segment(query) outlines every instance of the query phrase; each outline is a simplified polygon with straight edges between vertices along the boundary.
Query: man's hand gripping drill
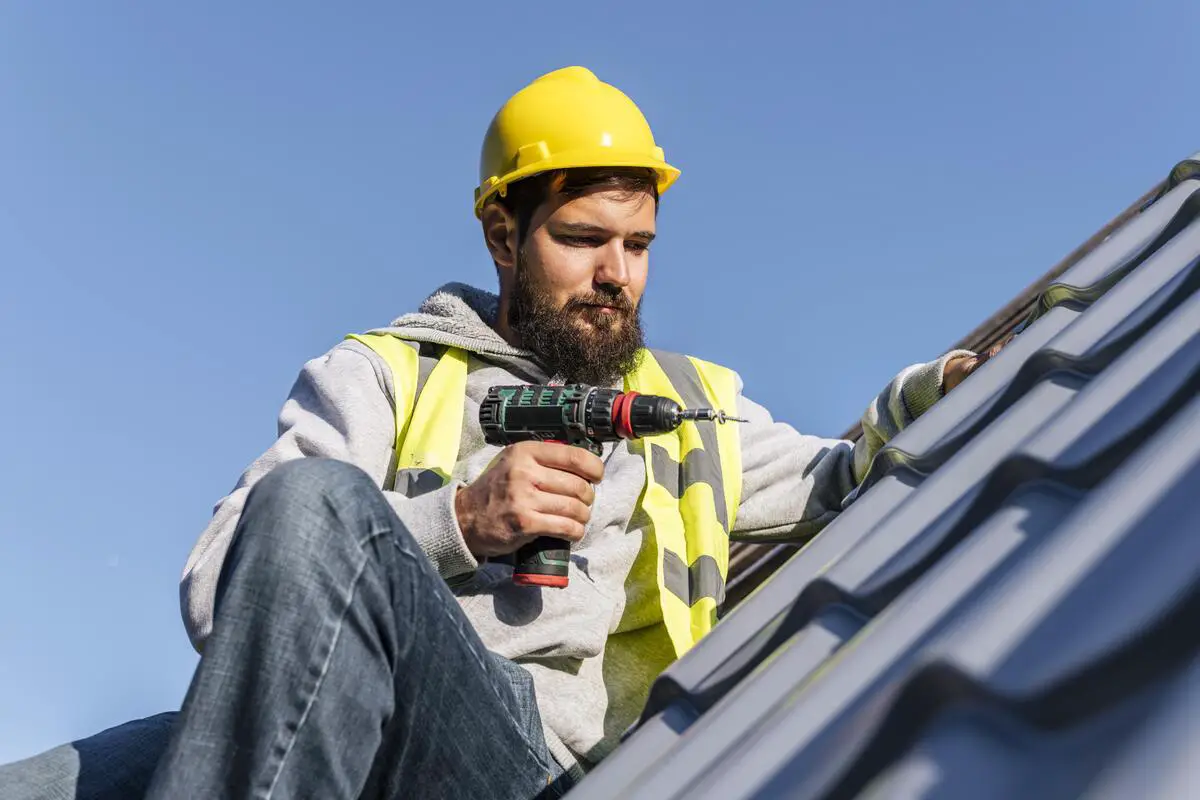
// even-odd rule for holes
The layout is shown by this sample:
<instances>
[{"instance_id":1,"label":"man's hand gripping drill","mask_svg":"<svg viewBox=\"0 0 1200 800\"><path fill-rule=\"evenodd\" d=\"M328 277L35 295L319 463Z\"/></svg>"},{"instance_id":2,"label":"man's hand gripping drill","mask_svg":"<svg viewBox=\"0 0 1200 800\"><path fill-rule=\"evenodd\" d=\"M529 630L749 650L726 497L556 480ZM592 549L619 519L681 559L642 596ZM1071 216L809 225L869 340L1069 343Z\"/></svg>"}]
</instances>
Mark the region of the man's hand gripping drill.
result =
<instances>
[{"instance_id":1,"label":"man's hand gripping drill","mask_svg":"<svg viewBox=\"0 0 1200 800\"><path fill-rule=\"evenodd\" d=\"M602 443L672 432L686 421L743 421L711 408L686 409L670 398L574 384L565 386L525 385L492 387L481 406L479 418L487 443L507 448L493 468L496 474L467 490L483 495L482 501L459 508L460 525L471 528L485 551L487 536L481 529L492 526L545 532L517 550L512 580L519 584L562 588L568 584L570 542L581 539L594 497L593 485L603 477ZM512 519L489 519L486 509L490 504ZM557 444L573 445L569 448L549 446Z\"/></svg>"}]
</instances>

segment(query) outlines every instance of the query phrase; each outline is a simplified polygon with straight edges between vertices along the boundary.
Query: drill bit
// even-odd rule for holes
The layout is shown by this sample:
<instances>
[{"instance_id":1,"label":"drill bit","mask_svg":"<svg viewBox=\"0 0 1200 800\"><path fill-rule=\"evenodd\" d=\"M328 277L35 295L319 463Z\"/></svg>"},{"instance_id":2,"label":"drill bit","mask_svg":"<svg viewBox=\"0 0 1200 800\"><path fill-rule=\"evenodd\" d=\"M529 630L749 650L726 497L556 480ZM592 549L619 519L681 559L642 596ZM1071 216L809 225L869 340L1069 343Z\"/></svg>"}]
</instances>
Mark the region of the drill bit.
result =
<instances>
[{"instance_id":1,"label":"drill bit","mask_svg":"<svg viewBox=\"0 0 1200 800\"><path fill-rule=\"evenodd\" d=\"M686 409L681 411L680 418L684 420L703 421L715 421L721 424L728 422L748 422L748 420L732 416L728 414L723 410L716 410L709 408L702 408L698 409Z\"/></svg>"}]
</instances>

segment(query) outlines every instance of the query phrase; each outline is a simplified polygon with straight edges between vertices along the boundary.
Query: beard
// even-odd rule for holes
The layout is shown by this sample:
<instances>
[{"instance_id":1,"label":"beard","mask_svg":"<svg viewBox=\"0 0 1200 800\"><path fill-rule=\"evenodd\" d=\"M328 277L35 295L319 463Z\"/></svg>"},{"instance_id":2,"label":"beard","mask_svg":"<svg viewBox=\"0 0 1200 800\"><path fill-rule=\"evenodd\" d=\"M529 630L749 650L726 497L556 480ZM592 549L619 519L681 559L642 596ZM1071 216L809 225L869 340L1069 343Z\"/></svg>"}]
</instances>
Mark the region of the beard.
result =
<instances>
[{"instance_id":1,"label":"beard","mask_svg":"<svg viewBox=\"0 0 1200 800\"><path fill-rule=\"evenodd\" d=\"M534 353L550 376L566 383L582 383L597 386L611 386L637 366L644 339L640 310L621 289L600 290L574 295L561 307L544 288L534 283L524 262L523 254L519 254L516 269L515 292L509 308L508 323L519 334L523 347ZM612 307L613 311L606 311L601 305Z\"/></svg>"}]
</instances>

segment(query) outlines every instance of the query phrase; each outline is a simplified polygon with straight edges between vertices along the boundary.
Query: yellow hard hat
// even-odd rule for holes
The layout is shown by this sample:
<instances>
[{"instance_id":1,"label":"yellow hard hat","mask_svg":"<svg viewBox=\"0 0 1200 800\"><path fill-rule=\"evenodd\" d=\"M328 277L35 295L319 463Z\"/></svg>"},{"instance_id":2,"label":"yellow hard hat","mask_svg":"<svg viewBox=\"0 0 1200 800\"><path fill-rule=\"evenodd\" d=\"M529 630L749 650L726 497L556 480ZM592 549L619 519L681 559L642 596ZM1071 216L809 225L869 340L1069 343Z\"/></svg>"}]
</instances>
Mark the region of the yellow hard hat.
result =
<instances>
[{"instance_id":1,"label":"yellow hard hat","mask_svg":"<svg viewBox=\"0 0 1200 800\"><path fill-rule=\"evenodd\" d=\"M573 167L647 167L657 171L659 193L665 192L681 172L665 162L663 150L655 144L648 122L637 106L620 90L599 80L590 70L574 65L545 74L513 95L495 115L486 133L480 159L480 183L475 192L475 213L478 218L487 199L498 193L503 197L509 184L541 172Z\"/></svg>"}]
</instances>

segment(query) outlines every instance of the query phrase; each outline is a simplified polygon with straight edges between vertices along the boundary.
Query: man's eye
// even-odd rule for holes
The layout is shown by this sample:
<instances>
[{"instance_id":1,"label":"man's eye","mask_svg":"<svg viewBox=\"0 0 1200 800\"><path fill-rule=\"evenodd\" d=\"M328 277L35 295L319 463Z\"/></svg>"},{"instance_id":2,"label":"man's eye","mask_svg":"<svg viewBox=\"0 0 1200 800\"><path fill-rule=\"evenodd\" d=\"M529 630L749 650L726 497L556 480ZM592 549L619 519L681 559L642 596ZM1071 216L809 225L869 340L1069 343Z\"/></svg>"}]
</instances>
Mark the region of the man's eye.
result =
<instances>
[{"instance_id":1,"label":"man's eye","mask_svg":"<svg viewBox=\"0 0 1200 800\"><path fill-rule=\"evenodd\" d=\"M647 251L649 247L648 243L636 242L626 242L626 249L631 252L639 254Z\"/></svg>"},{"instance_id":2,"label":"man's eye","mask_svg":"<svg viewBox=\"0 0 1200 800\"><path fill-rule=\"evenodd\" d=\"M578 247L597 247L603 244L602 240L595 237L574 237L570 236L565 238L565 242L571 246Z\"/></svg>"}]
</instances>

